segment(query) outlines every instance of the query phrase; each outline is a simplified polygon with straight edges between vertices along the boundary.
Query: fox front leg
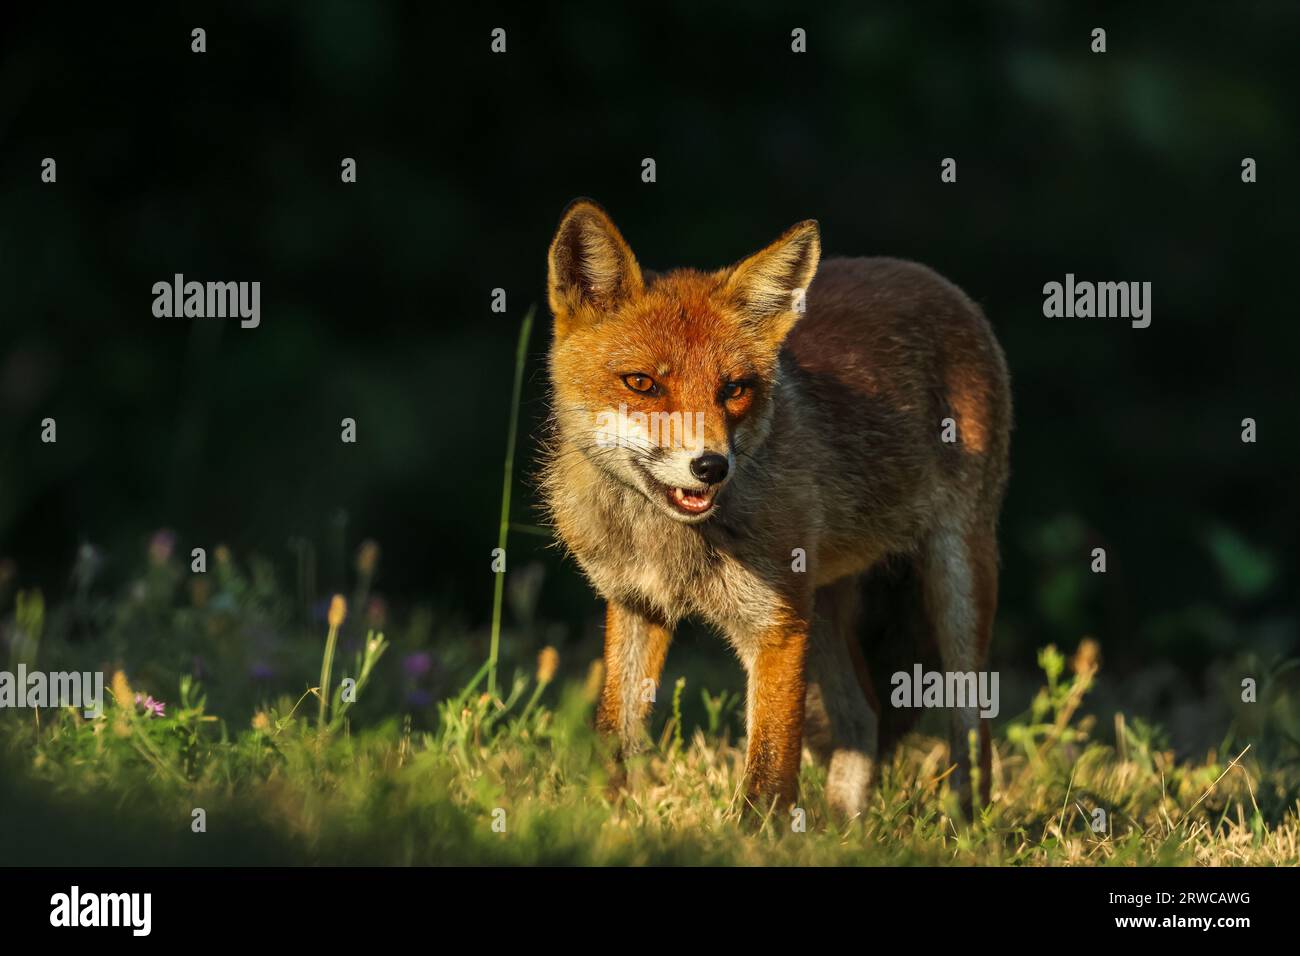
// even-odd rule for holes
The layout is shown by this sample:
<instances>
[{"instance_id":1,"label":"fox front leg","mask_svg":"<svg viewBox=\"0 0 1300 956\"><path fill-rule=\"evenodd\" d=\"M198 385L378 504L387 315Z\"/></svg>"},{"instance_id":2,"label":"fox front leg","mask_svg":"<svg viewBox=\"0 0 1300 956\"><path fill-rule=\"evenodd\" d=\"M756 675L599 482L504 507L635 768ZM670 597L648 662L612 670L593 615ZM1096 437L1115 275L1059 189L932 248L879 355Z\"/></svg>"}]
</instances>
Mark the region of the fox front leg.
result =
<instances>
[{"instance_id":1,"label":"fox front leg","mask_svg":"<svg viewBox=\"0 0 1300 956\"><path fill-rule=\"evenodd\" d=\"M765 814L774 804L779 811L790 807L796 799L805 712L806 679L805 670L809 633L807 621L798 621L765 634L749 666L747 713L748 737L745 778L746 799L752 809Z\"/></svg>"},{"instance_id":2,"label":"fox front leg","mask_svg":"<svg viewBox=\"0 0 1300 956\"><path fill-rule=\"evenodd\" d=\"M672 634L668 628L623 605L610 601L607 608L604 650L604 683L597 710L596 723L598 731L617 740L619 757L631 755L641 748L646 735L645 722L655 700L659 680Z\"/></svg>"}]
</instances>

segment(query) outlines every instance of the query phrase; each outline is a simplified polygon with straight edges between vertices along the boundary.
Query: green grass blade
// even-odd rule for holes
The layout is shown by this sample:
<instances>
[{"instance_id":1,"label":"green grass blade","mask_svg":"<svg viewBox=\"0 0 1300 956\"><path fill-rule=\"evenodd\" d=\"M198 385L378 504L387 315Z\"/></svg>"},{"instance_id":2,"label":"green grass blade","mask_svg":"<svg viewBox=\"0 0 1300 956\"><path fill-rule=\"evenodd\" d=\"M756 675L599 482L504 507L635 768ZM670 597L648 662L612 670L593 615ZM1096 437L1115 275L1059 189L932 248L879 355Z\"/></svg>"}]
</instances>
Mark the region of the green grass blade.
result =
<instances>
[{"instance_id":1,"label":"green grass blade","mask_svg":"<svg viewBox=\"0 0 1300 956\"><path fill-rule=\"evenodd\" d=\"M516 444L524 367L526 362L528 343L536 307L529 308L522 322L517 346L513 389L504 468L502 499L499 527L498 548L505 550L510 524L509 520L514 460L514 452ZM488 693L495 697L497 663L498 663L505 574L504 570L495 576L490 648L488 664Z\"/></svg>"}]
</instances>

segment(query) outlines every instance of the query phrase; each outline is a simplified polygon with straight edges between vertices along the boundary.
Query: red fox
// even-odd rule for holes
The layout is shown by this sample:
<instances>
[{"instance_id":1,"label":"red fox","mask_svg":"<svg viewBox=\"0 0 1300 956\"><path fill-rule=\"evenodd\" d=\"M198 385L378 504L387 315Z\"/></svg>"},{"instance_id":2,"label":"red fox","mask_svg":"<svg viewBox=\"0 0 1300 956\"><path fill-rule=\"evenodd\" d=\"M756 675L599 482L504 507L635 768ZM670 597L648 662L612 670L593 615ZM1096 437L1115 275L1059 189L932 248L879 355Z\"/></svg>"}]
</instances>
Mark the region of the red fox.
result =
<instances>
[{"instance_id":1,"label":"red fox","mask_svg":"<svg viewBox=\"0 0 1300 956\"><path fill-rule=\"evenodd\" d=\"M863 811L881 745L905 729L905 715L887 706L889 673L872 673L880 658L907 672L929 646L949 673L983 669L998 599L996 524L1007 478L1011 403L1005 358L982 311L961 290L922 265L886 258L838 258L821 262L818 222L806 220L739 264L711 272L683 269L656 274L643 270L607 213L588 199L567 207L548 252L548 296L555 327L549 362L554 411L539 484L555 530L607 604L599 730L615 737L623 755L637 750L675 625L692 615L725 634L747 672L745 796L760 811L794 803L803 748L828 765L827 800L834 812L850 818ZM972 700L952 718L953 785L970 807L970 731L978 731L979 797L989 802L989 729Z\"/></svg>"}]
</instances>

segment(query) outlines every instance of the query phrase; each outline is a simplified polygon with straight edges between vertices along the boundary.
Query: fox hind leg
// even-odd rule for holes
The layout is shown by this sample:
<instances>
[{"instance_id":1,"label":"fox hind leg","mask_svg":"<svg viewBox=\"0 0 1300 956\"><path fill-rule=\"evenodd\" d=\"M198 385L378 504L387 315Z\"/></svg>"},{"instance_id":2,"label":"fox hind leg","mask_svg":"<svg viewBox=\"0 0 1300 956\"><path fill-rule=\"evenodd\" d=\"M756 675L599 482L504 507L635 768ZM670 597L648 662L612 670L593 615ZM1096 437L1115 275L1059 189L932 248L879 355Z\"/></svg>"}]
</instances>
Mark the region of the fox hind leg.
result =
<instances>
[{"instance_id":1,"label":"fox hind leg","mask_svg":"<svg viewBox=\"0 0 1300 956\"><path fill-rule=\"evenodd\" d=\"M807 668L808 674L805 714L805 741L817 762L828 764L827 799L833 812L845 820L861 814L876 770L878 719L868 701L868 683L860 653L855 660L858 586L857 578L847 578L817 590L814 621L810 637Z\"/></svg>"}]
</instances>

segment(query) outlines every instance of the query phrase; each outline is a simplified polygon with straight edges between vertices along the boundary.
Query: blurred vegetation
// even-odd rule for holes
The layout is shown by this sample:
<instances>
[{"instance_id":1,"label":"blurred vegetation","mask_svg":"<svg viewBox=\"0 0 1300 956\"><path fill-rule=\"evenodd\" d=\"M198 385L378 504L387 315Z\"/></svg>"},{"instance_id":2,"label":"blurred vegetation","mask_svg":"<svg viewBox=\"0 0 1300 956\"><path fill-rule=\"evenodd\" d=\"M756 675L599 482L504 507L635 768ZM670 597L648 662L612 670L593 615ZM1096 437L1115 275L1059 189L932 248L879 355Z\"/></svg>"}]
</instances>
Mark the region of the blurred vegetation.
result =
<instances>
[{"instance_id":1,"label":"blurred vegetation","mask_svg":"<svg viewBox=\"0 0 1300 956\"><path fill-rule=\"evenodd\" d=\"M168 864L1133 864L1297 865L1300 782L1295 739L1278 748L1229 740L1196 761L1180 761L1150 724L1117 716L1113 746L1096 739L1096 719L1079 710L1097 676L1097 645L1084 640L1069 661L1051 644L1038 653L1044 679L1025 713L1009 715L997 739L991 806L967 823L949 786L949 746L932 735L914 735L883 764L865 814L839 823L827 812L825 770L804 766L798 817L742 818L740 733L735 696L698 690L706 721L694 723L684 709L695 688L683 675L660 703L653 745L633 761L623 796L611 792L608 757L590 724L602 672L584 656L568 662L548 646L495 695L484 692L484 672L425 701L415 695L443 675L469 672L417 649L409 628L393 627L396 658L384 634L368 628L352 655L332 653L377 620L352 621L340 595L309 640L282 641L283 648L324 654L321 683L308 687L313 662L302 656L282 684L306 687L301 694L256 690L243 672L257 664L245 634L276 614L276 603L227 558L210 593L174 605L160 600L171 563L156 552L145 582L110 613L109 634L129 630L131 667L114 658L99 663L113 672L103 716L87 718L78 709L0 710L0 861L7 865ZM42 648L42 666L84 667L96 659L89 645L42 638L43 616L25 595L16 626ZM178 646L228 649L205 668L206 682L177 672ZM1270 701L1295 701L1295 694L1264 689ZM523 639L536 645L542 637L525 626Z\"/></svg>"},{"instance_id":2,"label":"blurred vegetation","mask_svg":"<svg viewBox=\"0 0 1300 956\"><path fill-rule=\"evenodd\" d=\"M1003 712L996 737L992 804L968 823L947 786L952 759L940 727L924 726L883 762L866 811L854 821L836 822L827 810L824 770L806 764L800 783L802 823L770 816L761 827L742 819L743 709L739 695L710 683L702 655L687 655L663 681L649 750L632 762L626 790L610 790L609 756L591 726L601 678L598 642L592 638L563 655L546 643L549 626L535 618L538 576L532 568L511 581L512 624L501 634L502 660L511 676L497 695L485 692L487 633L433 633L425 613L400 622L366 595L380 555L371 541L356 554L351 603L337 594L314 622L295 629L293 605L256 562L242 563L223 550L211 572L186 578L166 536L155 538L131 584L80 609L74 604L46 608L40 593L19 592L4 638L18 660L46 671L99 669L110 676L102 717L88 717L77 707L0 709L0 864L702 864L1300 864L1300 695L1295 662L1263 672L1256 704L1240 704L1218 743L1192 761L1178 758L1161 727L1119 711L1104 725L1082 705L1094 689L1102 656L1096 642L1083 639L1069 659L1052 644L1037 652L1038 683L1022 712ZM1241 689L1226 681L1203 706L1231 708ZM98 639L79 639L75 624L82 615Z\"/></svg>"}]
</instances>

